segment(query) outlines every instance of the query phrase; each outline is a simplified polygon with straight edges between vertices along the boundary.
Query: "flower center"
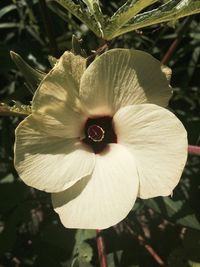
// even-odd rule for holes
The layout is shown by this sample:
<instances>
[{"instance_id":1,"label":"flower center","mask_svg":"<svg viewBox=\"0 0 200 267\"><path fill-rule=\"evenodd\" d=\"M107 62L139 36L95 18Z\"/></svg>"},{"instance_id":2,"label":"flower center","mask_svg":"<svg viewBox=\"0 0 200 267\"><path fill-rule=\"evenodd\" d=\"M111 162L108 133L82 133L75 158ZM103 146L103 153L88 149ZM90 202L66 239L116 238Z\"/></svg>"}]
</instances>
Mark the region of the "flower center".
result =
<instances>
[{"instance_id":1,"label":"flower center","mask_svg":"<svg viewBox=\"0 0 200 267\"><path fill-rule=\"evenodd\" d=\"M87 131L88 137L94 141L95 142L101 142L103 140L105 131L99 126L94 124L94 125L89 126L88 130Z\"/></svg>"},{"instance_id":2,"label":"flower center","mask_svg":"<svg viewBox=\"0 0 200 267\"><path fill-rule=\"evenodd\" d=\"M110 143L117 143L117 137L114 131L112 124L112 117L106 116L102 117L92 118L90 118L86 121L85 126L85 137L82 141L91 147L95 153L99 153Z\"/></svg>"}]
</instances>

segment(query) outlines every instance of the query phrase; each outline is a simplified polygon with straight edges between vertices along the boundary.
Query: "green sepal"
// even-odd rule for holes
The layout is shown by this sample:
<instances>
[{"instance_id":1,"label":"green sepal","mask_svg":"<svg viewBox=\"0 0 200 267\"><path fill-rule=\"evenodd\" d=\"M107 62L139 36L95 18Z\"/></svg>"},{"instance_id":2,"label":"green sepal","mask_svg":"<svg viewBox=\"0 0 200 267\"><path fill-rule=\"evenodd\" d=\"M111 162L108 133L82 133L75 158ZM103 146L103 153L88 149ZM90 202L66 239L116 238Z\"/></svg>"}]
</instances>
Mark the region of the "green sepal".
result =
<instances>
[{"instance_id":1,"label":"green sepal","mask_svg":"<svg viewBox=\"0 0 200 267\"><path fill-rule=\"evenodd\" d=\"M45 76L46 74L40 71L34 69L21 58L21 56L16 53L12 51L10 53L12 59L16 65L23 75L29 88L32 93L34 93L38 86Z\"/></svg>"},{"instance_id":2,"label":"green sepal","mask_svg":"<svg viewBox=\"0 0 200 267\"><path fill-rule=\"evenodd\" d=\"M31 105L24 105L16 101L12 101L14 102L14 105L12 106L10 106L5 103L0 103L0 116L22 116L22 117L30 115L32 111Z\"/></svg>"}]
</instances>

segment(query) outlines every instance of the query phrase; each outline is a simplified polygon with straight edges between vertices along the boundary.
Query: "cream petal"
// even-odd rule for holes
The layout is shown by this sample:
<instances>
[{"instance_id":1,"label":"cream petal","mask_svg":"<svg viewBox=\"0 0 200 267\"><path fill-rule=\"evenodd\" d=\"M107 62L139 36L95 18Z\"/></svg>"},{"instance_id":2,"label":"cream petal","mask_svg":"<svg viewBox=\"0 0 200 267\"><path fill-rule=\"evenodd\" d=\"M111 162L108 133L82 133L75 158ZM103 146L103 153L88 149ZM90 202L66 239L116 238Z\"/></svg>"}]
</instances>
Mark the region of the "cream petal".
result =
<instances>
[{"instance_id":1,"label":"cream petal","mask_svg":"<svg viewBox=\"0 0 200 267\"><path fill-rule=\"evenodd\" d=\"M171 98L172 90L168 83L166 76L163 72L161 63L150 55L142 51L125 49L113 49L98 57L86 70L81 78L80 89L80 95L81 101L83 101L88 109L88 113L92 115L100 114L105 115L112 115L121 107L134 104L153 103L162 106L167 106L170 96Z\"/></svg>"},{"instance_id":2,"label":"cream petal","mask_svg":"<svg viewBox=\"0 0 200 267\"><path fill-rule=\"evenodd\" d=\"M75 55L69 52L65 52L58 61L54 68L47 74L41 83L35 94L33 98L32 109L34 114L37 113L44 115L42 117L46 122L46 117L48 117L48 122L52 121L58 127L64 129L65 126L70 127L71 131L67 137L70 138L74 137L78 137L77 130L74 126L82 125L84 120L86 119L82 111L80 102L78 97L79 89L80 79L86 67L86 59ZM45 123L47 127L49 126ZM74 129L74 132L71 130Z\"/></svg>"},{"instance_id":3,"label":"cream petal","mask_svg":"<svg viewBox=\"0 0 200 267\"><path fill-rule=\"evenodd\" d=\"M89 176L82 179L70 188L63 192L52 194L52 200L55 211L59 214L61 221L65 227L72 228L97 229L104 229L116 224L127 216L127 215L132 208L138 193L138 178L136 169L134 159L127 149L118 144L110 144L107 150L101 153L96 155L96 161L94 170L92 176Z\"/></svg>"},{"instance_id":4,"label":"cream petal","mask_svg":"<svg viewBox=\"0 0 200 267\"><path fill-rule=\"evenodd\" d=\"M45 114L33 113L32 114L32 120L34 120L37 124L39 121L41 131L49 136L54 136L71 139L72 138L78 138L82 139L84 136L84 129L86 121L86 119L83 115L78 117L76 113L72 113L70 117L66 116L66 120L65 122L57 119L51 116Z\"/></svg>"},{"instance_id":5,"label":"cream petal","mask_svg":"<svg viewBox=\"0 0 200 267\"><path fill-rule=\"evenodd\" d=\"M16 137L14 150L15 154L14 163L20 177L27 185L49 192L57 192L62 191L71 186L83 177L92 173L95 163L95 156L89 148L84 145L77 139L69 139L52 136L42 130L43 125L39 123L31 115L20 123L16 130Z\"/></svg>"},{"instance_id":6,"label":"cream petal","mask_svg":"<svg viewBox=\"0 0 200 267\"><path fill-rule=\"evenodd\" d=\"M140 105L128 106L121 109L114 115L114 127L118 138L118 142L126 147L134 155L137 166L140 184L140 188L138 196L142 198L149 198L159 196L166 196L171 194L174 188L179 182L187 157L187 134L184 127L174 114L167 110L158 106L151 104L142 104Z\"/></svg>"}]
</instances>

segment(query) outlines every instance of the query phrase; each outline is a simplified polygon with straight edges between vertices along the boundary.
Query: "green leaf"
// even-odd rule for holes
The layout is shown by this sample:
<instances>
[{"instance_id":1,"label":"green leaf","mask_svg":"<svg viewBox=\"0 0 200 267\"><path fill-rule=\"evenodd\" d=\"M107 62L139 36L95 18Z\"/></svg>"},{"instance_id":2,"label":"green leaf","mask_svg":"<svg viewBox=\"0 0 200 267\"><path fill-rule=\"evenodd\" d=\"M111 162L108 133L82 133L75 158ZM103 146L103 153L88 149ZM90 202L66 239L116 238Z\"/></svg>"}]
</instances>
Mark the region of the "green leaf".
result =
<instances>
[{"instance_id":1,"label":"green leaf","mask_svg":"<svg viewBox=\"0 0 200 267\"><path fill-rule=\"evenodd\" d=\"M89 10L90 13L93 14L94 14L95 10L94 9L94 5L100 6L99 5L99 1L97 0L83 0L83 1L87 6ZM100 10L100 7L99 8Z\"/></svg>"},{"instance_id":2,"label":"green leaf","mask_svg":"<svg viewBox=\"0 0 200 267\"><path fill-rule=\"evenodd\" d=\"M80 267L85 266L91 266L87 264L89 264L91 260L93 255L93 251L91 247L86 241L95 237L96 236L96 232L93 230L77 230L75 238L76 242L74 249L74 256L77 257L77 262L78 262ZM73 265L76 261L72 261L74 262Z\"/></svg>"},{"instance_id":3,"label":"green leaf","mask_svg":"<svg viewBox=\"0 0 200 267\"><path fill-rule=\"evenodd\" d=\"M160 198L144 200L145 205L146 205L162 215L167 219L175 223L198 230L200 230L200 224L195 215L192 209L188 206L186 201L178 200L175 201L168 197L162 197L164 198Z\"/></svg>"},{"instance_id":4,"label":"green leaf","mask_svg":"<svg viewBox=\"0 0 200 267\"><path fill-rule=\"evenodd\" d=\"M0 29L9 28L20 28L21 26L21 24L19 23L12 22L8 22L6 23L0 23Z\"/></svg>"},{"instance_id":5,"label":"green leaf","mask_svg":"<svg viewBox=\"0 0 200 267\"><path fill-rule=\"evenodd\" d=\"M109 267L116 267L115 260L116 256L119 263L120 262L121 262L122 255L123 251L122 250L116 251L115 252L115 256L114 253L109 253L107 256L107 262Z\"/></svg>"},{"instance_id":6,"label":"green leaf","mask_svg":"<svg viewBox=\"0 0 200 267\"><path fill-rule=\"evenodd\" d=\"M142 10L152 4L158 1L159 0L127 0L125 4L120 7L111 18L111 19L110 23L114 25L115 29L121 27L137 14Z\"/></svg>"},{"instance_id":7,"label":"green leaf","mask_svg":"<svg viewBox=\"0 0 200 267\"><path fill-rule=\"evenodd\" d=\"M90 239L94 238L96 235L96 234L95 230L77 230L76 237L76 244L78 245L87 240Z\"/></svg>"},{"instance_id":8,"label":"green leaf","mask_svg":"<svg viewBox=\"0 0 200 267\"><path fill-rule=\"evenodd\" d=\"M74 30L79 31L80 31L80 27L79 26L76 22L76 21L73 20L72 16L67 13L66 14L66 9L62 8L64 7L62 6L56 2L51 0L52 1L48 1L48 6L51 10L53 12L63 20L66 22L67 22L67 24L72 26ZM65 44L66 46L66 43Z\"/></svg>"},{"instance_id":9,"label":"green leaf","mask_svg":"<svg viewBox=\"0 0 200 267\"><path fill-rule=\"evenodd\" d=\"M33 92L37 89L37 88L40 83L46 74L40 71L35 70L29 65L16 53L12 51L10 53L12 59L18 68L22 73L32 93Z\"/></svg>"},{"instance_id":10,"label":"green leaf","mask_svg":"<svg viewBox=\"0 0 200 267\"><path fill-rule=\"evenodd\" d=\"M16 5L12 4L7 6L6 6L0 10L0 18L1 18L8 13L13 10L16 9Z\"/></svg>"},{"instance_id":11,"label":"green leaf","mask_svg":"<svg viewBox=\"0 0 200 267\"><path fill-rule=\"evenodd\" d=\"M14 244L16 240L17 236L18 225L23 222L27 221L28 220L30 215L30 211L32 207L32 203L30 201L27 203L22 203L15 208L10 214L8 219L6 222L4 230L0 233L0 253L3 253L11 251ZM9 196L11 194L10 191L6 191Z\"/></svg>"},{"instance_id":12,"label":"green leaf","mask_svg":"<svg viewBox=\"0 0 200 267\"><path fill-rule=\"evenodd\" d=\"M84 262L84 261L77 258L75 258L72 262L70 267L92 267L92 265L90 263L86 262Z\"/></svg>"},{"instance_id":13,"label":"green leaf","mask_svg":"<svg viewBox=\"0 0 200 267\"><path fill-rule=\"evenodd\" d=\"M83 2L87 5L89 12L94 18L99 29L101 35L100 37L104 38L104 32L105 26L108 20L108 17L104 15L103 14L100 7L99 0L83 0Z\"/></svg>"},{"instance_id":14,"label":"green leaf","mask_svg":"<svg viewBox=\"0 0 200 267\"><path fill-rule=\"evenodd\" d=\"M81 260L83 262L90 262L92 258L93 254L93 251L90 245L84 242L79 246L78 252L79 254L79 260Z\"/></svg>"},{"instance_id":15,"label":"green leaf","mask_svg":"<svg viewBox=\"0 0 200 267\"><path fill-rule=\"evenodd\" d=\"M190 267L200 267L200 263L199 262L195 262L190 260L188 262Z\"/></svg>"},{"instance_id":16,"label":"green leaf","mask_svg":"<svg viewBox=\"0 0 200 267\"><path fill-rule=\"evenodd\" d=\"M118 30L114 32L110 33L109 39L111 39L122 34L141 28L156 24L165 22L169 21L173 21L183 17L198 13L200 12L200 0L171 0L157 8L147 12L141 13L135 16L126 24Z\"/></svg>"},{"instance_id":17,"label":"green leaf","mask_svg":"<svg viewBox=\"0 0 200 267\"><path fill-rule=\"evenodd\" d=\"M9 174L4 177L4 178L0 180L0 184L5 184L3 183L7 184L15 182L14 181L14 177L12 173L9 173Z\"/></svg>"},{"instance_id":18,"label":"green leaf","mask_svg":"<svg viewBox=\"0 0 200 267\"><path fill-rule=\"evenodd\" d=\"M11 210L22 202L27 189L22 183L2 183L2 181L1 180L0 189L0 208L1 212L5 212Z\"/></svg>"},{"instance_id":19,"label":"green leaf","mask_svg":"<svg viewBox=\"0 0 200 267\"><path fill-rule=\"evenodd\" d=\"M102 37L102 32L99 24L98 24L94 15L87 11L82 9L82 6L78 4L76 4L71 0L57 0L55 1L66 9L81 21L87 25L97 36ZM95 9L94 13L98 16L99 13L97 12L98 8L97 7L99 6L94 4L93 7Z\"/></svg>"},{"instance_id":20,"label":"green leaf","mask_svg":"<svg viewBox=\"0 0 200 267\"><path fill-rule=\"evenodd\" d=\"M190 229L186 230L183 237L183 241L182 242L185 253L190 261L196 264L200 264L200 253L199 255L200 247L200 233L199 231L191 230L193 229Z\"/></svg>"}]
</instances>

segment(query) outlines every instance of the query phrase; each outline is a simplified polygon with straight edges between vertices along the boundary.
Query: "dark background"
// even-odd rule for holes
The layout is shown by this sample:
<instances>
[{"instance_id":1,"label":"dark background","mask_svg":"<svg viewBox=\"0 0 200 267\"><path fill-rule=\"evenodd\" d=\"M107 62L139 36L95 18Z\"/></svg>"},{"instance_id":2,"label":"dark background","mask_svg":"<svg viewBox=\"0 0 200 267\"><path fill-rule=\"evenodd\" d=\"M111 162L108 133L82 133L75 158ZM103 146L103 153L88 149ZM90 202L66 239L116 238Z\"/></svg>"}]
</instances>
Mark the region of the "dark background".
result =
<instances>
[{"instance_id":1,"label":"dark background","mask_svg":"<svg viewBox=\"0 0 200 267\"><path fill-rule=\"evenodd\" d=\"M79 267L99 266L95 235L95 231L73 230L65 229L61 224L58 217L53 211L49 194L30 188L21 182L13 166L13 154L14 130L22 118L15 116L0 116L0 267ZM172 198L158 198L143 201L139 199L126 220L115 227L103 231L107 250L109 266L114 267L153 267L164 266L175 267L200 267L200 170L200 157L190 155L180 183L175 190ZM49 20L43 18L47 10L40 4L44 1L32 0L20 0L16 1L1 0L0 5L0 101L12 105L16 103L30 104L33 95L27 88L21 73L17 70L10 58L9 51L12 50L18 53L32 66L45 72L51 68L47 58L49 54L58 57L66 50L71 50L71 39L73 34L82 39L82 46L86 51L88 56L101 45L96 36L70 14L60 9L56 13L48 8ZM179 40L179 44L168 61L168 65L172 68L173 72L171 83L174 89L174 94L170 102L169 107L184 124L188 132L189 144L200 145L200 16L196 15L179 21L157 25L124 35L115 39L109 43L109 48L119 47L140 49L150 53L161 60L175 40ZM124 1L110 1L102 1L103 11L107 14L112 14Z\"/></svg>"}]
</instances>

